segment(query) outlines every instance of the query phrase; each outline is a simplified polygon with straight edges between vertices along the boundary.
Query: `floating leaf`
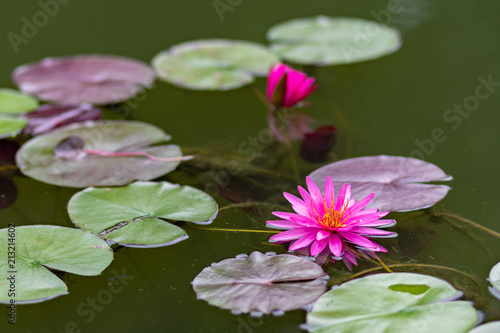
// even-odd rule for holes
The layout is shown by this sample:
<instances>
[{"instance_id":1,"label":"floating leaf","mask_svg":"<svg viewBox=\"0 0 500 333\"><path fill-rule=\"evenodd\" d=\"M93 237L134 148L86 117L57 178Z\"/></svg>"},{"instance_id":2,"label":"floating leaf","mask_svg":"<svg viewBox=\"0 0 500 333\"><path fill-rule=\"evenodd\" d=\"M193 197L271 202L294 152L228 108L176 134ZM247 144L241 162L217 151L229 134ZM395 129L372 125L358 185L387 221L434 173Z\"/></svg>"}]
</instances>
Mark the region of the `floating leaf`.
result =
<instances>
[{"instance_id":1,"label":"floating leaf","mask_svg":"<svg viewBox=\"0 0 500 333\"><path fill-rule=\"evenodd\" d=\"M215 306L239 312L246 313L255 311L267 314L276 311L287 311L297 309L309 304L317 299L326 289L325 273L319 265L302 258L287 254L271 256L254 251L248 258L227 259L209 267L204 268L201 273L197 275L192 284L198 298L206 301Z\"/></svg>"},{"instance_id":2,"label":"floating leaf","mask_svg":"<svg viewBox=\"0 0 500 333\"><path fill-rule=\"evenodd\" d=\"M34 110L38 105L38 101L30 96L24 94L18 91L10 89L0 89L0 138L2 138L14 136L21 132L26 124L26 120L19 118L19 114L22 113Z\"/></svg>"},{"instance_id":3,"label":"floating leaf","mask_svg":"<svg viewBox=\"0 0 500 333\"><path fill-rule=\"evenodd\" d=\"M493 296L497 297L496 298L500 299L500 262L499 262L491 269L488 280L490 280L489 281L493 287L490 287L489 289Z\"/></svg>"},{"instance_id":4,"label":"floating leaf","mask_svg":"<svg viewBox=\"0 0 500 333\"><path fill-rule=\"evenodd\" d=\"M18 167L24 174L40 181L61 186L76 187L124 185L136 180L150 180L166 174L176 168L182 155L179 147L175 145L160 145L169 139L161 129L147 123L132 121L90 121L71 125L56 130L50 133L38 136L26 142L18 152L16 158ZM56 154L55 149L60 143L70 137L76 137L84 141L84 148L89 151L113 154L145 153L161 158L175 158L170 162L162 162L153 160L144 156L101 156L83 151L70 158Z\"/></svg>"},{"instance_id":5,"label":"floating leaf","mask_svg":"<svg viewBox=\"0 0 500 333\"><path fill-rule=\"evenodd\" d=\"M9 297L10 282L8 278L14 276L14 283L16 303L34 303L44 301L67 293L67 287L62 280L52 273L50 269L88 276L98 275L113 261L113 254L107 243L95 235L76 229L55 226L41 225L16 227L14 232L10 229L0 229L0 249L2 260L0 260L0 303L9 303L13 297ZM15 261L8 259L8 252L15 251ZM9 244L14 242L15 250Z\"/></svg>"},{"instance_id":6,"label":"floating leaf","mask_svg":"<svg viewBox=\"0 0 500 333\"><path fill-rule=\"evenodd\" d=\"M496 333L500 332L500 321L493 321L495 322L490 322L476 327L469 331L469 333Z\"/></svg>"},{"instance_id":7,"label":"floating leaf","mask_svg":"<svg viewBox=\"0 0 500 333\"><path fill-rule=\"evenodd\" d=\"M89 120L100 120L102 117L102 113L100 109L89 104L46 104L41 106L34 112L26 114L28 122L27 126L24 128L24 132L34 136L48 132L56 128L78 122L81 122Z\"/></svg>"},{"instance_id":8,"label":"floating leaf","mask_svg":"<svg viewBox=\"0 0 500 333\"><path fill-rule=\"evenodd\" d=\"M310 176L320 188L324 187L326 176L331 176L337 192L345 182L351 184L352 197L359 201L372 193L376 194L366 208L377 208L381 211L407 211L425 208L429 207L444 198L451 188L444 185L419 184L421 182L452 180L452 177L446 174L434 164L417 159L404 157L379 155L346 159L322 167L312 172Z\"/></svg>"},{"instance_id":9,"label":"floating leaf","mask_svg":"<svg viewBox=\"0 0 500 333\"><path fill-rule=\"evenodd\" d=\"M3 138L12 137L20 133L27 123L28 122L24 119L16 118L9 118L2 116L0 116L0 138Z\"/></svg>"},{"instance_id":10,"label":"floating leaf","mask_svg":"<svg viewBox=\"0 0 500 333\"><path fill-rule=\"evenodd\" d=\"M127 186L115 188L88 188L74 195L68 205L68 211L71 219L78 227L103 237L111 241L127 246L133 245L162 246L176 243L187 238L186 231L168 222L161 220L193 222L199 224L208 224L214 219L217 213L217 206L214 200L206 193L188 186L181 186L165 182L136 182Z\"/></svg>"},{"instance_id":11,"label":"floating leaf","mask_svg":"<svg viewBox=\"0 0 500 333\"><path fill-rule=\"evenodd\" d=\"M22 113L30 111L36 109L38 105L38 101L32 97L22 93L16 90L8 89L0 89L0 113L7 113L11 114Z\"/></svg>"},{"instance_id":12,"label":"floating leaf","mask_svg":"<svg viewBox=\"0 0 500 333\"><path fill-rule=\"evenodd\" d=\"M445 333L466 332L474 326L478 319L476 311L470 303L465 301L450 301L461 297L462 293L445 281L426 275L410 273L386 273L373 275L347 282L321 296L315 304L312 311L307 316L307 324L309 332L367 332L371 333L386 332L436 332Z\"/></svg>"},{"instance_id":13,"label":"floating leaf","mask_svg":"<svg viewBox=\"0 0 500 333\"><path fill-rule=\"evenodd\" d=\"M323 66L347 64L371 60L393 53L401 47L401 38L399 32L389 27L370 21L354 18L331 17L319 16L311 18L296 19L281 23L271 28L267 34L267 38L273 43L271 49L287 61L304 64Z\"/></svg>"},{"instance_id":14,"label":"floating leaf","mask_svg":"<svg viewBox=\"0 0 500 333\"><path fill-rule=\"evenodd\" d=\"M77 55L57 58L46 58L38 62L24 65L16 68L13 74L13 81L24 91L38 97L39 99L53 102L74 103L107 104L117 103L128 99L143 91L143 87L151 87L155 79L154 71L147 65L142 62L123 57L104 55Z\"/></svg>"},{"instance_id":15,"label":"floating leaf","mask_svg":"<svg viewBox=\"0 0 500 333\"><path fill-rule=\"evenodd\" d=\"M264 47L259 44L243 41L216 39L207 39L188 42L177 45L166 51L162 52L155 56L152 62L158 76L165 81L184 88L198 90L227 90L241 87L254 81L254 76L266 76L271 65L280 62L277 57Z\"/></svg>"}]
</instances>

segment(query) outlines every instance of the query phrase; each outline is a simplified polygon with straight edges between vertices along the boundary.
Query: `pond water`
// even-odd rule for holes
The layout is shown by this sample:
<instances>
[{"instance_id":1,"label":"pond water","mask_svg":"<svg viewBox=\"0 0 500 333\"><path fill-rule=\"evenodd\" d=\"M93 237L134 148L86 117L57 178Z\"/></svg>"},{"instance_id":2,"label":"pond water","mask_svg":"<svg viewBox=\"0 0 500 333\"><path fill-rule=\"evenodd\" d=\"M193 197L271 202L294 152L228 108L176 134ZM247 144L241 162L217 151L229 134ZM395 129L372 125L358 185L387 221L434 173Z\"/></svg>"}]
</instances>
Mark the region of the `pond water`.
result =
<instances>
[{"instance_id":1,"label":"pond water","mask_svg":"<svg viewBox=\"0 0 500 333\"><path fill-rule=\"evenodd\" d=\"M452 177L450 193L430 210L391 214L399 223L390 229L399 233L398 239L380 241L390 250L383 260L448 267L463 272L474 279L445 269L408 267L400 269L436 275L454 283L485 315L487 321L500 319L500 301L489 295L487 279L490 270L500 259L500 239L456 219L450 224L437 211L455 215L500 232L499 205L500 136L497 127L500 123L500 23L498 19L500 3L480 0L432 1L428 0L344 1L315 0L234 1L230 11L217 12L212 1L156 1L152 4L128 0L115 3L92 0L61 1L50 19L21 44L13 47L7 36L10 31L21 35L25 20L31 20L47 1L5 1L0 4L1 44L0 87L14 87L9 75L16 66L46 57L88 53L123 55L149 63L157 53L181 42L206 38L240 39L266 44L265 33L272 25L294 18L320 15L357 17L387 23L401 31L404 43L398 52L374 61L349 65L305 69L317 79L320 89L309 97L307 112L321 124L334 124L338 129L335 159L379 154L417 157L436 164ZM112 263L100 276L85 277L72 274L60 275L68 286L69 294L43 303L18 306L16 327L7 324L5 315L0 326L2 331L40 332L301 332L299 325L305 322L305 310L292 311L281 317L254 318L247 315L236 316L197 299L190 283L202 269L212 263L253 251L286 253L288 247L269 244L267 233L221 232L186 228L190 238L175 245L151 249L119 248ZM109 119L126 118L152 123L172 135L172 142L180 145L187 154L200 147L208 157L217 157L217 152L233 149L236 158L246 161L249 156L235 149L244 142L250 143L266 125L266 110L250 89L242 88L225 92L191 91L159 82L127 106L104 111ZM0 211L1 229L14 222L18 226L45 224L73 227L67 213L67 201L78 189L57 187L36 181L18 172L10 176L17 187L17 200L11 207ZM293 182L264 175L253 180L233 176L223 179L230 184L217 193L211 192L220 207L247 200L286 204L280 197L283 189L295 193ZM272 208L251 209L235 208L222 210L209 228L264 229ZM225 168L188 163L160 179L208 190ZM329 272L333 280L347 278L350 272L339 262ZM305 176L323 164L300 161L301 176ZM264 92L266 79L257 79L254 87ZM362 262L353 274L374 265ZM398 3L398 10L390 12L391 4ZM258 153L274 154L270 147ZM277 172L291 175L289 167ZM452 111L465 103L463 111ZM439 137L432 133L441 128Z\"/></svg>"}]
</instances>

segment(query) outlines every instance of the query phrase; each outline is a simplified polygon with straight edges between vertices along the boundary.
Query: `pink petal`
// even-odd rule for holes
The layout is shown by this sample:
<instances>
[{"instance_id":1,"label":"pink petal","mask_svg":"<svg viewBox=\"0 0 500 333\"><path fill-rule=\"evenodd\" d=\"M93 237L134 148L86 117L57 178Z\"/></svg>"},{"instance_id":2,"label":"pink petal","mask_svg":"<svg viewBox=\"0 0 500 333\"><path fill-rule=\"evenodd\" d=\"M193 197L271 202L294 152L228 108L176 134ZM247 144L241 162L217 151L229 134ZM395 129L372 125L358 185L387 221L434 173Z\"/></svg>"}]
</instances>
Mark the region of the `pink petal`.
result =
<instances>
[{"instance_id":1,"label":"pink petal","mask_svg":"<svg viewBox=\"0 0 500 333\"><path fill-rule=\"evenodd\" d=\"M306 177L306 181L309 192L311 196L313 205L314 211L315 214L322 218L325 213L325 209L324 205L323 196L321 192L317 186L314 182L310 177Z\"/></svg>"},{"instance_id":2,"label":"pink petal","mask_svg":"<svg viewBox=\"0 0 500 333\"><path fill-rule=\"evenodd\" d=\"M272 228L285 229L290 229L303 227L303 225L301 225L295 222L289 221L278 220L274 221L266 221L268 225L268 227Z\"/></svg>"},{"instance_id":3,"label":"pink petal","mask_svg":"<svg viewBox=\"0 0 500 333\"><path fill-rule=\"evenodd\" d=\"M291 70L287 72L287 76L286 89L285 96L283 104L286 108L294 105L301 100L297 97L297 92L300 87L307 78L306 74L302 73L302 72L291 69Z\"/></svg>"},{"instance_id":4,"label":"pink petal","mask_svg":"<svg viewBox=\"0 0 500 333\"><path fill-rule=\"evenodd\" d=\"M339 234L344 238L350 242L354 244L370 250L377 251L379 251L379 247L376 243L372 242L365 237L349 232L343 232Z\"/></svg>"},{"instance_id":5,"label":"pink petal","mask_svg":"<svg viewBox=\"0 0 500 333\"><path fill-rule=\"evenodd\" d=\"M324 193L324 200L328 209L334 206L334 189L333 182L330 176L327 176L326 179Z\"/></svg>"},{"instance_id":6,"label":"pink petal","mask_svg":"<svg viewBox=\"0 0 500 333\"><path fill-rule=\"evenodd\" d=\"M350 210L351 214L355 214L363 209L371 200L374 196L376 194L372 193L371 194L367 196L367 197L360 201L356 204L352 206Z\"/></svg>"},{"instance_id":7,"label":"pink petal","mask_svg":"<svg viewBox=\"0 0 500 333\"><path fill-rule=\"evenodd\" d=\"M303 201L297 197L289 193L285 192L283 193L286 199L292 204L292 208L299 214L306 216L309 216L310 207Z\"/></svg>"},{"instance_id":8,"label":"pink petal","mask_svg":"<svg viewBox=\"0 0 500 333\"><path fill-rule=\"evenodd\" d=\"M316 237L316 240L321 240L330 236L331 232L327 230L321 229L323 230L319 230Z\"/></svg>"},{"instance_id":9,"label":"pink petal","mask_svg":"<svg viewBox=\"0 0 500 333\"><path fill-rule=\"evenodd\" d=\"M337 199L335 203L334 209L338 211L339 211L344 203L346 198L347 198L347 193L349 193L349 198L350 196L350 185L346 184L344 184L338 194Z\"/></svg>"},{"instance_id":10,"label":"pink petal","mask_svg":"<svg viewBox=\"0 0 500 333\"><path fill-rule=\"evenodd\" d=\"M298 229L293 229L285 231L271 237L270 236L270 241L288 241L297 239L305 235L306 234L311 232L309 228L296 228Z\"/></svg>"},{"instance_id":11,"label":"pink petal","mask_svg":"<svg viewBox=\"0 0 500 333\"><path fill-rule=\"evenodd\" d=\"M309 233L303 237L291 243L289 249L293 251L307 246L312 243L315 239L316 237L316 233L314 232L310 232L312 233Z\"/></svg>"},{"instance_id":12,"label":"pink petal","mask_svg":"<svg viewBox=\"0 0 500 333\"><path fill-rule=\"evenodd\" d=\"M298 99L298 101L296 102L303 100L315 90L317 89L317 85L314 85L315 79L313 78L309 78L303 82L299 87L296 92L296 99Z\"/></svg>"},{"instance_id":13,"label":"pink petal","mask_svg":"<svg viewBox=\"0 0 500 333\"><path fill-rule=\"evenodd\" d=\"M360 226L371 227L388 227L394 225L396 221L395 220L383 219L381 220L377 220L365 223L364 222L359 224Z\"/></svg>"},{"instance_id":14,"label":"pink petal","mask_svg":"<svg viewBox=\"0 0 500 333\"><path fill-rule=\"evenodd\" d=\"M310 217L288 212L273 212L272 214L276 216L285 220L295 222L300 224L303 226L314 226L318 225L318 222L310 218Z\"/></svg>"},{"instance_id":15,"label":"pink petal","mask_svg":"<svg viewBox=\"0 0 500 333\"><path fill-rule=\"evenodd\" d=\"M301 194L302 198L303 199L305 203L310 205L312 201L312 199L308 192L302 187L300 186L298 186L299 193Z\"/></svg>"},{"instance_id":16,"label":"pink petal","mask_svg":"<svg viewBox=\"0 0 500 333\"><path fill-rule=\"evenodd\" d=\"M310 250L311 256L315 256L322 252L328 244L328 238L325 238L321 240L315 240L312 244Z\"/></svg>"},{"instance_id":17,"label":"pink petal","mask_svg":"<svg viewBox=\"0 0 500 333\"><path fill-rule=\"evenodd\" d=\"M372 237L375 236L396 236L398 235L394 232L372 228L360 227L355 227L350 230L350 231L359 234Z\"/></svg>"},{"instance_id":18,"label":"pink petal","mask_svg":"<svg viewBox=\"0 0 500 333\"><path fill-rule=\"evenodd\" d=\"M330 250L335 257L340 257L341 253L342 255L343 248L342 243L339 236L336 234L332 233L330 236L329 241L329 246Z\"/></svg>"},{"instance_id":19,"label":"pink petal","mask_svg":"<svg viewBox=\"0 0 500 333\"><path fill-rule=\"evenodd\" d=\"M282 76L284 75L287 70L288 66L285 65L280 63L271 68L271 69L268 75L267 88L267 96L269 101L271 101L275 89Z\"/></svg>"}]
</instances>

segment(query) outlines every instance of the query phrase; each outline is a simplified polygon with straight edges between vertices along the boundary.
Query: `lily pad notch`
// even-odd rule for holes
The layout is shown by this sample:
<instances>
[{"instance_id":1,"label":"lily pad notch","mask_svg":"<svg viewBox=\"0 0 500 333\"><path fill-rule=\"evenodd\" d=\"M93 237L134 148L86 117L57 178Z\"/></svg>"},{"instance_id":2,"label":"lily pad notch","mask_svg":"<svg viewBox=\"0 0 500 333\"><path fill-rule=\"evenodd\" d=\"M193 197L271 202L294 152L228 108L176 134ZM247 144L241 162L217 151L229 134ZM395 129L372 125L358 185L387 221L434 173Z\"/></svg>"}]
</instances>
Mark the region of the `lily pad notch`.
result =
<instances>
[{"instance_id":1,"label":"lily pad notch","mask_svg":"<svg viewBox=\"0 0 500 333\"><path fill-rule=\"evenodd\" d=\"M172 245L188 238L187 233L181 228L173 223L175 221L202 224L210 224L215 218L218 212L218 208L214 199L204 192L189 186L182 186L166 182L148 182L138 181L127 186L112 188L98 188L90 187L75 194L68 203L68 212L71 219L76 226L99 236L111 242L130 247L158 247Z\"/></svg>"}]
</instances>

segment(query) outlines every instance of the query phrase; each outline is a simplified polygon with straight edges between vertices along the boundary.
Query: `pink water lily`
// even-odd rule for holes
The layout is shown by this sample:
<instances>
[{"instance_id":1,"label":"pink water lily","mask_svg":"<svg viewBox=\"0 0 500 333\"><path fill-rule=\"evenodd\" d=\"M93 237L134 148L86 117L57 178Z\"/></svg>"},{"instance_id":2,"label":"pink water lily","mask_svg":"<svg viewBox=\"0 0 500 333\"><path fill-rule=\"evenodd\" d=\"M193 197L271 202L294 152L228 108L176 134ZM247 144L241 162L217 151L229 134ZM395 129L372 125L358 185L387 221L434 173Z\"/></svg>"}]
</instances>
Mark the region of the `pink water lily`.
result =
<instances>
[{"instance_id":1,"label":"pink water lily","mask_svg":"<svg viewBox=\"0 0 500 333\"><path fill-rule=\"evenodd\" d=\"M306 74L302 72L280 63L271 68L268 76L267 87L267 96L270 103L276 107L290 107L295 105L304 99L316 89L318 85L314 85L315 79L313 78L308 78Z\"/></svg>"},{"instance_id":2,"label":"pink water lily","mask_svg":"<svg viewBox=\"0 0 500 333\"><path fill-rule=\"evenodd\" d=\"M395 225L395 220L380 219L390 212L380 212L376 209L363 209L373 197L374 192L359 202L351 198L351 187L348 183L342 186L336 199L333 184L331 177L327 176L323 195L312 179L308 177L306 179L308 192L299 185L298 189L302 199L285 192L284 196L290 202L295 213L285 212L273 212L273 214L283 220L267 221L269 227L288 230L271 237L270 242L283 243L291 241L290 250L297 250L307 248L311 256L317 256L321 254L332 254L335 259L343 259L349 268L350 263L356 264L357 252L365 256L377 252L387 252L387 250L370 239L374 237L396 237L396 233L378 229Z\"/></svg>"}]
</instances>

